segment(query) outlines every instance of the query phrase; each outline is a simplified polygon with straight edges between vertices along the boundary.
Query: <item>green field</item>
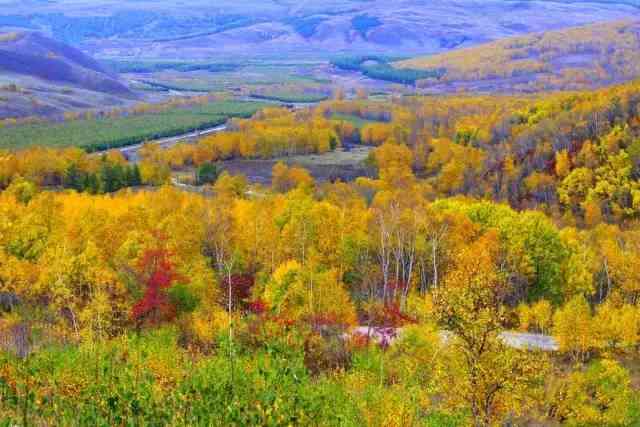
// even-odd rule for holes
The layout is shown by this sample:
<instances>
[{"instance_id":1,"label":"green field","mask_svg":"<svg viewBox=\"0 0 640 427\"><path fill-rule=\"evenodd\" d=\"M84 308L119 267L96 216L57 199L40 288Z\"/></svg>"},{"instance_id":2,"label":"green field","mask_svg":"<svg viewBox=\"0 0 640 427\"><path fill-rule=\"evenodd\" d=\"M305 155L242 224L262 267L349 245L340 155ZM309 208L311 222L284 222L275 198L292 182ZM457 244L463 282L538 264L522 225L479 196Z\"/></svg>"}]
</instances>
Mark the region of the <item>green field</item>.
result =
<instances>
[{"instance_id":1,"label":"green field","mask_svg":"<svg viewBox=\"0 0 640 427\"><path fill-rule=\"evenodd\" d=\"M226 101L188 108L176 108L163 112L116 118L116 119L101 118L89 120L80 120L62 123L43 123L0 128L0 149L17 149L35 146L44 146L63 147L74 146L83 147L89 152L135 144L148 140L174 136L223 124L230 117L249 117L267 104L256 102Z\"/></svg>"}]
</instances>

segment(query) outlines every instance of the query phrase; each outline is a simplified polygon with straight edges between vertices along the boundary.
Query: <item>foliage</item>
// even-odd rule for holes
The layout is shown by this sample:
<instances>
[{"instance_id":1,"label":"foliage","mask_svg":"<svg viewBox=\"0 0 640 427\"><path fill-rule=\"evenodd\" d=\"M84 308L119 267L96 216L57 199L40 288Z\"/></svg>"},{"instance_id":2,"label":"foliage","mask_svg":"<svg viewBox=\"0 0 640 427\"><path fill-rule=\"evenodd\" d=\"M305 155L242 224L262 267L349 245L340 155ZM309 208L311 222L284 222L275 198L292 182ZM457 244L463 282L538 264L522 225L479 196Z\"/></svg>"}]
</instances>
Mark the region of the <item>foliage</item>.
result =
<instances>
[{"instance_id":1,"label":"foliage","mask_svg":"<svg viewBox=\"0 0 640 427\"><path fill-rule=\"evenodd\" d=\"M292 25L298 34L300 34L302 37L309 38L314 35L316 31L318 26L326 20L326 18L319 16L314 17L296 18L292 18L288 20L288 23Z\"/></svg>"},{"instance_id":2,"label":"foliage","mask_svg":"<svg viewBox=\"0 0 640 427\"><path fill-rule=\"evenodd\" d=\"M459 255L456 269L449 274L446 284L434 293L435 313L436 319L452 336L448 338L453 349L446 363L451 364L445 375L451 391L445 394L453 407L460 405L470 411L475 426L490 426L500 423L511 413L518 415L526 412L536 383L540 383L544 375L544 364L533 354L506 348L498 338L504 319L505 312L503 302L505 281L495 269L496 236L489 234L473 244Z\"/></svg>"},{"instance_id":3,"label":"foliage","mask_svg":"<svg viewBox=\"0 0 640 427\"><path fill-rule=\"evenodd\" d=\"M149 249L142 254L138 262L138 273L145 286L144 294L140 300L136 302L132 309L132 316L137 322L142 322L148 319L152 322L159 322L165 320L170 320L175 316L177 307L174 303L185 292L167 294L173 284L179 277L170 259L170 254L162 248L157 249Z\"/></svg>"},{"instance_id":4,"label":"foliage","mask_svg":"<svg viewBox=\"0 0 640 427\"><path fill-rule=\"evenodd\" d=\"M520 328L525 331L532 331L544 334L548 333L550 330L552 322L552 307L549 301L545 300L541 300L530 306L525 304L521 304L517 307L520 324Z\"/></svg>"},{"instance_id":5,"label":"foliage","mask_svg":"<svg viewBox=\"0 0 640 427\"><path fill-rule=\"evenodd\" d=\"M35 149L0 153L0 411L10 424L329 425L496 425L505 424L634 425L637 421L637 349L640 342L640 231L633 199L637 187L638 94L637 83L588 93L551 95L542 98L484 97L406 98L387 101L335 99L310 110L265 109L251 120L233 121L227 133L164 151L157 145L142 146L138 173L118 152L93 157L78 149ZM249 185L244 177L224 173L203 193L166 187L97 194L137 182L162 184L175 169L212 164L222 159L322 152L337 147L344 139L374 144L369 161L376 173L349 183L316 183L304 168L276 163L271 187ZM341 113L371 122L357 130L331 118ZM541 340L552 357L534 349ZM504 333L518 326L531 334ZM50 191L66 187L87 191Z\"/></svg>"},{"instance_id":6,"label":"foliage","mask_svg":"<svg viewBox=\"0 0 640 427\"><path fill-rule=\"evenodd\" d=\"M322 117L309 111L290 111L284 108L268 108L259 112L250 120L235 120L230 123L228 131L207 136L199 140L197 144L178 144L164 151L156 150L142 151L142 157L176 169L191 165L200 166L205 163L236 158L269 158L299 154L324 153L336 148L340 143L337 135L330 122Z\"/></svg>"},{"instance_id":7,"label":"foliage","mask_svg":"<svg viewBox=\"0 0 640 427\"><path fill-rule=\"evenodd\" d=\"M24 200L29 199L33 196L36 186L51 187L59 187L93 194L112 193L127 187L137 187L143 184L143 180L141 169L137 164L130 165L119 152L109 152L99 157L95 156L89 156L77 149L59 149L33 148L9 154L4 159L4 164L6 168L0 176L0 186L11 186L13 190L24 193L20 198ZM148 179L144 183L149 183Z\"/></svg>"},{"instance_id":8,"label":"foliage","mask_svg":"<svg viewBox=\"0 0 640 427\"><path fill-rule=\"evenodd\" d=\"M275 191L286 192L298 187L309 188L313 186L314 181L310 174L305 169L295 166L290 167L281 162L277 162L272 169L272 186Z\"/></svg>"},{"instance_id":9,"label":"foliage","mask_svg":"<svg viewBox=\"0 0 640 427\"><path fill-rule=\"evenodd\" d=\"M347 327L354 324L356 320L355 311L342 284L338 282L336 271L317 272L304 269L297 262L293 261L276 269L271 280L266 284L262 298L268 307L272 308L276 315L292 320L309 319L315 326L324 325Z\"/></svg>"},{"instance_id":10,"label":"foliage","mask_svg":"<svg viewBox=\"0 0 640 427\"><path fill-rule=\"evenodd\" d=\"M633 425L639 421L637 413L633 413L633 405L637 405L637 397L633 397L628 372L616 362L611 360L603 360L592 363L584 369L579 369L571 373L558 388L556 399L557 405L553 411L555 416L569 426L604 426Z\"/></svg>"},{"instance_id":11,"label":"foliage","mask_svg":"<svg viewBox=\"0 0 640 427\"><path fill-rule=\"evenodd\" d=\"M189 107L169 106L154 113L152 106L140 106L141 114L118 115L114 117L107 116L82 120L73 120L60 123L39 123L0 128L0 148L12 149L36 146L45 146L60 147L77 146L89 151L98 151L140 143L145 141L184 134L193 131L210 128L223 124L231 117L249 117L262 107L260 103L230 101L213 102ZM151 112L145 112L146 108Z\"/></svg>"},{"instance_id":12,"label":"foliage","mask_svg":"<svg viewBox=\"0 0 640 427\"><path fill-rule=\"evenodd\" d=\"M441 80L445 82L460 82L499 79L507 79L528 76L527 83L511 87L522 91L541 90L572 90L590 88L608 83L632 80L639 76L638 60L640 53L640 45L636 35L638 22L625 21L601 23L580 27L503 39L476 47L456 50L423 58L417 58L399 62L397 67L420 70L445 69Z\"/></svg>"},{"instance_id":13,"label":"foliage","mask_svg":"<svg viewBox=\"0 0 640 427\"><path fill-rule=\"evenodd\" d=\"M557 339L561 350L571 354L574 359L583 361L588 357L589 353L595 346L595 326L592 319L591 309L583 296L576 296L570 301L554 315L554 335Z\"/></svg>"},{"instance_id":14,"label":"foliage","mask_svg":"<svg viewBox=\"0 0 640 427\"><path fill-rule=\"evenodd\" d=\"M354 29L361 34L362 37L366 39L368 31L383 24L378 18L372 16L366 15L358 15L352 18L351 22Z\"/></svg>"},{"instance_id":15,"label":"foliage","mask_svg":"<svg viewBox=\"0 0 640 427\"><path fill-rule=\"evenodd\" d=\"M412 152L412 169L432 187L434 196L446 197L459 194L505 201L517 209L538 208L551 215L580 226L593 226L602 221L618 223L632 220L637 216L638 182L637 140L639 136L638 101L638 82L593 91L549 94L531 98L507 96L406 97L388 102L365 100L338 100L321 104L319 108L326 117L340 113L378 122L367 124L358 130L342 123L338 129L347 141L359 141L374 145L390 142L406 145Z\"/></svg>"},{"instance_id":16,"label":"foliage","mask_svg":"<svg viewBox=\"0 0 640 427\"><path fill-rule=\"evenodd\" d=\"M208 425L221 423L227 425L317 425L357 424L357 414L341 388L327 381L313 382L305 369L299 352L262 351L250 356L241 356L232 363L222 355L191 361L187 352L177 346L175 332L164 330L155 333L69 349L53 348L32 358L27 367L14 358L2 357L2 370L0 374L0 404L3 410L3 421L17 423L114 424L128 423ZM38 399L26 397L25 392Z\"/></svg>"},{"instance_id":17,"label":"foliage","mask_svg":"<svg viewBox=\"0 0 640 427\"><path fill-rule=\"evenodd\" d=\"M154 73L169 70L175 70L181 72L199 71L220 72L237 70L241 65L237 63L220 63L216 62L212 63L190 62L158 61L103 60L102 63L109 69L117 73Z\"/></svg>"}]
</instances>

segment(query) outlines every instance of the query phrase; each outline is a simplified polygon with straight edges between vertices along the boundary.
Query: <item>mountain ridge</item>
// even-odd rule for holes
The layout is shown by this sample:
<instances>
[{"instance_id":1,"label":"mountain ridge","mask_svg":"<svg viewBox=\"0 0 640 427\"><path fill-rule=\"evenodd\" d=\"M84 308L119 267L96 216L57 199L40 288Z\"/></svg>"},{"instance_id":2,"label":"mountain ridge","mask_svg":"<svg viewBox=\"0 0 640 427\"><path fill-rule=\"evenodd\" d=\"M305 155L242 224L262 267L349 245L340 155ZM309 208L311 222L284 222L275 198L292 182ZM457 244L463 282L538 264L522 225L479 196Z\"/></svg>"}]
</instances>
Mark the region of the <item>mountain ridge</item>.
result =
<instances>
[{"instance_id":1,"label":"mountain ridge","mask_svg":"<svg viewBox=\"0 0 640 427\"><path fill-rule=\"evenodd\" d=\"M180 3L143 0L114 2L109 0L88 1L52 0L13 8L11 14L0 15L0 29L19 27L46 31L58 40L69 43L97 57L149 57L170 56L175 59L203 59L231 54L243 56L329 56L346 52L411 55L439 53L453 48L471 46L505 37L619 19L638 13L638 4L632 1L560 2L547 1L469 0L448 1L442 0L398 0L391 3L383 1L330 0L321 4L308 2L246 0L240 3L222 0L212 4L203 0L186 0Z\"/></svg>"}]
</instances>

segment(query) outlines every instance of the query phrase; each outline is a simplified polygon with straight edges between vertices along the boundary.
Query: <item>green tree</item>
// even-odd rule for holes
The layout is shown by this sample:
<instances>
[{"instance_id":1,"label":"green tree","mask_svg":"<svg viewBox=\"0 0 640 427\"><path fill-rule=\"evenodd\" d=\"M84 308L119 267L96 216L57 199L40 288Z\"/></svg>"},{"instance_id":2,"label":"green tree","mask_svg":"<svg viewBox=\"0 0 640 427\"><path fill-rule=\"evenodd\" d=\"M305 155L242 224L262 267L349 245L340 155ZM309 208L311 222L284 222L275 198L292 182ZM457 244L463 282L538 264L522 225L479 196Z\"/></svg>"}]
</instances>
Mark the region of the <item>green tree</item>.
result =
<instances>
[{"instance_id":1,"label":"green tree","mask_svg":"<svg viewBox=\"0 0 640 427\"><path fill-rule=\"evenodd\" d=\"M71 163L65 172L63 185L64 187L73 189L79 192L85 190L85 174L78 167L76 163Z\"/></svg>"},{"instance_id":2,"label":"green tree","mask_svg":"<svg viewBox=\"0 0 640 427\"><path fill-rule=\"evenodd\" d=\"M220 174L220 172L216 164L209 162L207 162L198 167L196 174L196 181L198 185L212 184L216 182Z\"/></svg>"}]
</instances>

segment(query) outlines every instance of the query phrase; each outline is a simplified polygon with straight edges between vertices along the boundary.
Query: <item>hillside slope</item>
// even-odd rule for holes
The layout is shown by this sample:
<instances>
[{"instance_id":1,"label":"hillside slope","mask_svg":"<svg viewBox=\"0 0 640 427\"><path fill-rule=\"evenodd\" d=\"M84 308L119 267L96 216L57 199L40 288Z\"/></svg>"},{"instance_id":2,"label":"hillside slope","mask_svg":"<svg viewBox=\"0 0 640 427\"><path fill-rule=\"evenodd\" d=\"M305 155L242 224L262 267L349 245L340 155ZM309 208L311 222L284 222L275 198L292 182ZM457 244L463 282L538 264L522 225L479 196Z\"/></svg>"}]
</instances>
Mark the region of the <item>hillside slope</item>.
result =
<instances>
[{"instance_id":1,"label":"hillside slope","mask_svg":"<svg viewBox=\"0 0 640 427\"><path fill-rule=\"evenodd\" d=\"M15 118L35 115L50 116L73 110L101 109L107 106L121 106L134 102L137 97L115 76L108 73L93 59L77 49L46 37L37 33L25 32L0 33L0 119L11 117Z\"/></svg>"},{"instance_id":2,"label":"hillside slope","mask_svg":"<svg viewBox=\"0 0 640 427\"><path fill-rule=\"evenodd\" d=\"M395 67L426 70L434 69L445 70L441 78L422 82L423 87L436 91L448 91L462 88L470 90L507 91L572 90L589 88L628 81L640 77L640 20L598 24L504 39L475 47L456 50L438 55L417 58L397 63Z\"/></svg>"},{"instance_id":3,"label":"hillside slope","mask_svg":"<svg viewBox=\"0 0 640 427\"><path fill-rule=\"evenodd\" d=\"M75 48L50 39L38 33L9 33L0 36L0 72L29 76L52 82L69 84L79 88L116 95L127 95L130 91L114 76L110 75L93 59Z\"/></svg>"},{"instance_id":4,"label":"hillside slope","mask_svg":"<svg viewBox=\"0 0 640 427\"><path fill-rule=\"evenodd\" d=\"M634 0L601 1L577 1L447 0L337 0L306 2L287 0L220 0L213 2L202 0L185 0L178 2L163 0L133 0L116 2L111 0L52 0L44 2L22 2L4 0L4 15L0 14L0 29L25 28L45 31L58 40L75 45L97 57L200 59L229 58L230 53L239 57L275 57L282 58L331 56L344 53L411 55L438 53L457 47L471 46L505 37L625 18L639 13L639 3Z\"/></svg>"}]
</instances>

